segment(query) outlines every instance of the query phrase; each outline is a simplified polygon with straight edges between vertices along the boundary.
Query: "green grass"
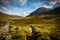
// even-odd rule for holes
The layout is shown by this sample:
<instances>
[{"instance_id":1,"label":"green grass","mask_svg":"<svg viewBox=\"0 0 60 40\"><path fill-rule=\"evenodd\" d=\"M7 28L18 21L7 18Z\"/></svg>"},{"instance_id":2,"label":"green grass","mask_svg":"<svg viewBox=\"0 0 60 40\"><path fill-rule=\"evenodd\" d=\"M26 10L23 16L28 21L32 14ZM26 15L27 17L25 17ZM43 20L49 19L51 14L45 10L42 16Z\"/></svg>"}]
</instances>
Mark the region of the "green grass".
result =
<instances>
[{"instance_id":1,"label":"green grass","mask_svg":"<svg viewBox=\"0 0 60 40\"><path fill-rule=\"evenodd\" d=\"M27 35L28 37L32 37L33 34L30 29L31 27L30 26L34 27L36 29L34 30L37 33L37 36L39 36L37 39L37 40L53 40L50 37L58 38L60 34L60 29L59 28L60 28L60 21L59 20L60 20L60 17L59 16L52 16L51 15L49 16L49 15L43 15L43 16L39 16L39 17L33 16L33 17L26 17L26 18L21 18L21 19L14 19L14 20L10 20L11 22L10 22L9 30L11 31L9 32L11 36L11 40L26 40L27 39ZM0 21L0 26L1 24L5 25L6 23L10 21ZM51 17L50 16L51 16ZM2 27L3 27L3 26ZM39 35L40 35L40 36Z\"/></svg>"},{"instance_id":2,"label":"green grass","mask_svg":"<svg viewBox=\"0 0 60 40\"><path fill-rule=\"evenodd\" d=\"M33 26L35 28L35 32L37 32L38 33L38 35L41 35L40 37L39 36L37 40L39 40L43 38L43 39L46 39L46 40L51 40L49 36L52 35L53 37L59 37L60 34L58 34L59 32L56 31L58 30L59 27L58 28L56 26L59 26L57 24L30 24L30 25L21 25L21 26L18 26L16 25L16 27L15 26L12 26L12 30L11 31L12 32L11 35L12 35L12 38L13 40L16 39L16 40L26 40L27 34L28 36L32 36L32 34L30 30L30 25ZM16 27L18 27L19 29L16 30ZM60 31L60 29L59 30ZM12 30L13 30L13 31ZM48 37L48 38L47 38Z\"/></svg>"}]
</instances>

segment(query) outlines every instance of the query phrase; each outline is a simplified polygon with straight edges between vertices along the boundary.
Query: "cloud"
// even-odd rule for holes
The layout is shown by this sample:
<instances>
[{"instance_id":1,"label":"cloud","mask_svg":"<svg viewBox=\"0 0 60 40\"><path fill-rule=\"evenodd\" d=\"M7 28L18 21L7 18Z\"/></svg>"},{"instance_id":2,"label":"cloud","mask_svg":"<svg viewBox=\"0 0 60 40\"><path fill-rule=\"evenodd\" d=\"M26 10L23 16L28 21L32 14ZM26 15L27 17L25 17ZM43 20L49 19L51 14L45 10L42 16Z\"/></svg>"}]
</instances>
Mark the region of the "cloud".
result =
<instances>
[{"instance_id":1,"label":"cloud","mask_svg":"<svg viewBox=\"0 0 60 40\"><path fill-rule=\"evenodd\" d=\"M53 1L50 2L51 5L55 5L57 2L57 0Z\"/></svg>"},{"instance_id":2,"label":"cloud","mask_svg":"<svg viewBox=\"0 0 60 40\"><path fill-rule=\"evenodd\" d=\"M16 8L15 10L13 9L15 4L18 5L23 5L24 6L27 2L27 0L0 0L0 11L7 12L11 12L9 10L9 8L13 10L14 10L15 12ZM17 9L18 10L19 10L21 9ZM18 12L19 11L17 11L17 12ZM10 13L10 14L11 14L12 13Z\"/></svg>"},{"instance_id":3,"label":"cloud","mask_svg":"<svg viewBox=\"0 0 60 40\"><path fill-rule=\"evenodd\" d=\"M43 7L48 8L52 8L53 6L52 5L48 6L49 5L43 5Z\"/></svg>"},{"instance_id":4,"label":"cloud","mask_svg":"<svg viewBox=\"0 0 60 40\"><path fill-rule=\"evenodd\" d=\"M12 15L16 15L20 16L25 17L28 15L29 15L27 11L26 10L28 9L25 8L21 9L23 8L18 8L16 7L11 9L13 10L8 10L7 8L3 7L2 8L1 12ZM24 10L25 10L25 11L24 12Z\"/></svg>"},{"instance_id":5,"label":"cloud","mask_svg":"<svg viewBox=\"0 0 60 40\"><path fill-rule=\"evenodd\" d=\"M0 0L0 3L3 5L8 6L9 5L9 1L7 0Z\"/></svg>"},{"instance_id":6,"label":"cloud","mask_svg":"<svg viewBox=\"0 0 60 40\"><path fill-rule=\"evenodd\" d=\"M27 2L27 0L0 0L0 4L1 3L6 6L13 6L15 4L25 5Z\"/></svg>"},{"instance_id":7,"label":"cloud","mask_svg":"<svg viewBox=\"0 0 60 40\"><path fill-rule=\"evenodd\" d=\"M41 1L56 1L54 0L38 0Z\"/></svg>"},{"instance_id":8,"label":"cloud","mask_svg":"<svg viewBox=\"0 0 60 40\"><path fill-rule=\"evenodd\" d=\"M45 3L40 3L42 2L34 4L33 4L36 9L40 7L50 8L54 7L52 5L48 5Z\"/></svg>"},{"instance_id":9,"label":"cloud","mask_svg":"<svg viewBox=\"0 0 60 40\"><path fill-rule=\"evenodd\" d=\"M40 0L36 3L34 3L34 6L38 8L39 7L41 7L52 8L55 6L59 6L60 4L60 0Z\"/></svg>"},{"instance_id":10,"label":"cloud","mask_svg":"<svg viewBox=\"0 0 60 40\"><path fill-rule=\"evenodd\" d=\"M27 3L27 0L19 0L19 2L23 5Z\"/></svg>"},{"instance_id":11,"label":"cloud","mask_svg":"<svg viewBox=\"0 0 60 40\"><path fill-rule=\"evenodd\" d=\"M26 17L28 15L27 12L22 12L21 16Z\"/></svg>"},{"instance_id":12,"label":"cloud","mask_svg":"<svg viewBox=\"0 0 60 40\"><path fill-rule=\"evenodd\" d=\"M9 10L5 7L1 7L4 12L5 10L5 12Z\"/></svg>"},{"instance_id":13,"label":"cloud","mask_svg":"<svg viewBox=\"0 0 60 40\"><path fill-rule=\"evenodd\" d=\"M60 0L40 0L38 1L45 2L45 4L55 5L56 3L60 3Z\"/></svg>"}]
</instances>

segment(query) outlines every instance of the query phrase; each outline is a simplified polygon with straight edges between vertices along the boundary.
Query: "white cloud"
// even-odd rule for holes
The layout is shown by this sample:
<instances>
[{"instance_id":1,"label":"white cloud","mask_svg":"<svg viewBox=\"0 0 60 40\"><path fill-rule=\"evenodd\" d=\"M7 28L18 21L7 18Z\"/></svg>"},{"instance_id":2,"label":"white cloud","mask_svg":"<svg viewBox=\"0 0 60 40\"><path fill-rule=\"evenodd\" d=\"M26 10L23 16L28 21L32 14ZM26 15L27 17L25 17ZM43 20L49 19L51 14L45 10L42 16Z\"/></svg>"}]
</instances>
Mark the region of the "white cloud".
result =
<instances>
[{"instance_id":1,"label":"white cloud","mask_svg":"<svg viewBox=\"0 0 60 40\"><path fill-rule=\"evenodd\" d=\"M43 5L43 7L48 8L52 8L54 6L50 5L52 6Z\"/></svg>"},{"instance_id":2,"label":"white cloud","mask_svg":"<svg viewBox=\"0 0 60 40\"><path fill-rule=\"evenodd\" d=\"M33 5L37 8L36 9L40 7L50 8L54 7L51 5L47 5L43 3L37 3Z\"/></svg>"},{"instance_id":3,"label":"white cloud","mask_svg":"<svg viewBox=\"0 0 60 40\"><path fill-rule=\"evenodd\" d=\"M4 7L2 7L4 11L1 11L7 14L14 15L23 16L21 17L25 17L30 14L27 13L27 11L23 11L26 9L22 10L24 9L20 8L15 7L17 8L12 8L12 10L9 10ZM5 12L5 10L6 10L6 11Z\"/></svg>"},{"instance_id":4,"label":"white cloud","mask_svg":"<svg viewBox=\"0 0 60 40\"><path fill-rule=\"evenodd\" d=\"M21 3L19 4L24 5L27 3L27 0L0 0L0 2L4 4L6 6L10 6L17 3Z\"/></svg>"},{"instance_id":5,"label":"white cloud","mask_svg":"<svg viewBox=\"0 0 60 40\"><path fill-rule=\"evenodd\" d=\"M50 3L51 5L55 5L56 3L60 3L60 0L54 0L56 1L51 1Z\"/></svg>"},{"instance_id":6,"label":"white cloud","mask_svg":"<svg viewBox=\"0 0 60 40\"><path fill-rule=\"evenodd\" d=\"M22 8L14 7L16 8L13 7L9 9L8 9L5 7L1 7L2 10L0 11L6 13L7 14L14 15L23 16L21 17L26 17L26 16L30 14L28 13L30 13L34 10L31 8ZM27 10L28 10L28 11L27 12Z\"/></svg>"},{"instance_id":7,"label":"white cloud","mask_svg":"<svg viewBox=\"0 0 60 40\"><path fill-rule=\"evenodd\" d=\"M1 7L1 10L5 12L9 10L5 7Z\"/></svg>"},{"instance_id":8,"label":"white cloud","mask_svg":"<svg viewBox=\"0 0 60 40\"><path fill-rule=\"evenodd\" d=\"M21 15L22 17L26 17L28 15L27 12L21 12L22 14Z\"/></svg>"},{"instance_id":9,"label":"white cloud","mask_svg":"<svg viewBox=\"0 0 60 40\"><path fill-rule=\"evenodd\" d=\"M56 1L51 1L50 3L51 5L55 5L56 4L58 0L54 0Z\"/></svg>"},{"instance_id":10,"label":"white cloud","mask_svg":"<svg viewBox=\"0 0 60 40\"><path fill-rule=\"evenodd\" d=\"M19 2L23 5L25 5L27 2L27 0L19 0Z\"/></svg>"}]
</instances>

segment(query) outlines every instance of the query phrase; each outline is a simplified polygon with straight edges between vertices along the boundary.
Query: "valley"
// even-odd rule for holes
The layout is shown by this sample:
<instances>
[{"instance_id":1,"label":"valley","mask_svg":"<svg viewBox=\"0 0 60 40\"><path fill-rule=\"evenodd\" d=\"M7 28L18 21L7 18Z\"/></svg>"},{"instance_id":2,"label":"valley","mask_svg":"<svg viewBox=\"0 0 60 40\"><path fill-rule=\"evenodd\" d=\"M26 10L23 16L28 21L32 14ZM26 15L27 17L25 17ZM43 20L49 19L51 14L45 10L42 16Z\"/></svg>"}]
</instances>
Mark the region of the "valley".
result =
<instances>
[{"instance_id":1,"label":"valley","mask_svg":"<svg viewBox=\"0 0 60 40\"><path fill-rule=\"evenodd\" d=\"M45 9L45 8L40 8L36 11L32 12L32 14L27 16L27 17L22 18L24 17L22 17L10 15L5 15L7 14L0 13L0 40L60 40L60 8L57 8L51 11L51 10L46 9L47 10L50 12L48 12L44 10L41 12L40 11L41 9ZM45 12L45 13L44 14L44 12Z\"/></svg>"}]
</instances>

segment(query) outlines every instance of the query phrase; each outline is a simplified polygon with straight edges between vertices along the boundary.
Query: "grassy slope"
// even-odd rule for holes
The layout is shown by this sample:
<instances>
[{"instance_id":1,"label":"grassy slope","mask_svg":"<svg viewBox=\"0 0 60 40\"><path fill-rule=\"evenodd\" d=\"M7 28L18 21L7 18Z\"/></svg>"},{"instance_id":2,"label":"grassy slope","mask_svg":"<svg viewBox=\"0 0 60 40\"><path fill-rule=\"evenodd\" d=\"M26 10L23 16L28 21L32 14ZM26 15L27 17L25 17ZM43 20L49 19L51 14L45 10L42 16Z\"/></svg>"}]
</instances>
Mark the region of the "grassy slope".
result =
<instances>
[{"instance_id":1,"label":"grassy slope","mask_svg":"<svg viewBox=\"0 0 60 40\"><path fill-rule=\"evenodd\" d=\"M21 38L20 40L25 40L26 39L26 35L27 35L31 36L32 34L30 28L30 26L33 26L35 28L35 32L40 32L38 34L40 35L41 33L41 37L38 37L38 40L42 40L42 38L46 38L46 40L51 40L49 36L52 34L52 36L58 38L60 34L57 33L60 33L56 31L59 30L60 32L60 29L57 28L59 25L60 28L60 23L59 19L60 21L60 16L57 14L52 15L50 14L43 14L45 15L37 16L33 16L20 19L12 20L12 24L11 22L12 27L17 27L18 27L20 31L17 33L15 34L18 34L19 33L21 37L22 34L23 39ZM14 34L13 38L15 36ZM20 33L21 31L21 35ZM15 26L13 26L13 25L14 25ZM13 30L13 29L12 28L12 30ZM12 33L12 35L13 35L13 34ZM25 34L25 35L24 36L24 34ZM56 27L56 26L57 26L57 27Z\"/></svg>"},{"instance_id":2,"label":"grassy slope","mask_svg":"<svg viewBox=\"0 0 60 40\"><path fill-rule=\"evenodd\" d=\"M52 15L53 14L43 14L45 15L37 16L33 16L20 19L12 20L13 22L11 23L22 24L55 24L60 23L59 19L60 21L60 15L56 14Z\"/></svg>"},{"instance_id":3,"label":"grassy slope","mask_svg":"<svg viewBox=\"0 0 60 40\"><path fill-rule=\"evenodd\" d=\"M21 17L13 15L11 15L5 14L0 12L0 20L4 21L8 21L13 19L17 19Z\"/></svg>"},{"instance_id":4,"label":"grassy slope","mask_svg":"<svg viewBox=\"0 0 60 40\"><path fill-rule=\"evenodd\" d=\"M21 19L14 19L14 20L11 20L11 23L10 23L11 25L9 26L10 28L9 30L12 30L10 31L11 32L12 38L13 40L26 40L26 37L28 35L28 36L32 36L33 35L30 29L30 26L33 26L35 28L35 32L40 32L38 33L39 36L41 34L41 37L38 37L38 40L42 40L42 38L46 38L46 40L50 40L50 37L49 36L52 34L53 37L58 37L60 34L56 34L60 32L57 32L57 27L56 26L60 26L59 24L60 24L60 16L59 15L53 14L52 16L51 14L45 14L40 16L31 16L31 17L21 18ZM10 22L6 20L6 21L2 21L2 20L0 21L1 23L0 24L5 24L6 22ZM3 18L5 20L5 18ZM60 29L58 29L60 31ZM18 28L16 29L16 28ZM4 17L5 17L5 16ZM7 17L6 17L7 18ZM48 37L48 38L47 38Z\"/></svg>"}]
</instances>

